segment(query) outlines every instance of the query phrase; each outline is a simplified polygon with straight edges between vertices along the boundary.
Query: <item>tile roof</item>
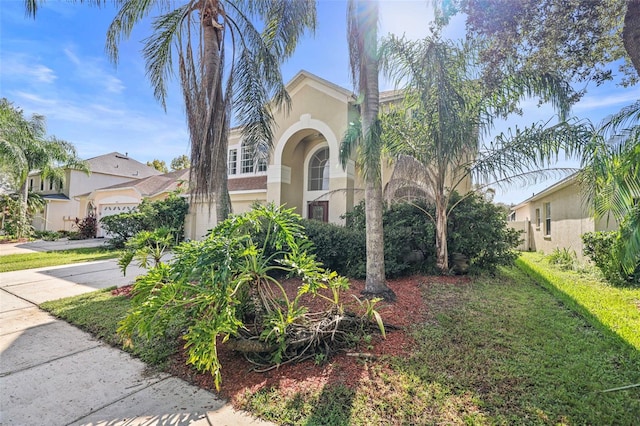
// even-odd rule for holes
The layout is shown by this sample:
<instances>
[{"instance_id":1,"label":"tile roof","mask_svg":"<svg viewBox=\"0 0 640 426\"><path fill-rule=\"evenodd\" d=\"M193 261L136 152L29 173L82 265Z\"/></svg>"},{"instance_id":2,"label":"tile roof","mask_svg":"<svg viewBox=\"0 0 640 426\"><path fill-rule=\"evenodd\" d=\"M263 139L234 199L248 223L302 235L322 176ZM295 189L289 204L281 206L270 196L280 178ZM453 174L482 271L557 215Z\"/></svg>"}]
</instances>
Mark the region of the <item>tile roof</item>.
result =
<instances>
[{"instance_id":1,"label":"tile roof","mask_svg":"<svg viewBox=\"0 0 640 426\"><path fill-rule=\"evenodd\" d=\"M230 178L228 181L228 190L231 192L235 191L250 190L267 190L267 175L259 175L255 176L236 178Z\"/></svg>"}]
</instances>

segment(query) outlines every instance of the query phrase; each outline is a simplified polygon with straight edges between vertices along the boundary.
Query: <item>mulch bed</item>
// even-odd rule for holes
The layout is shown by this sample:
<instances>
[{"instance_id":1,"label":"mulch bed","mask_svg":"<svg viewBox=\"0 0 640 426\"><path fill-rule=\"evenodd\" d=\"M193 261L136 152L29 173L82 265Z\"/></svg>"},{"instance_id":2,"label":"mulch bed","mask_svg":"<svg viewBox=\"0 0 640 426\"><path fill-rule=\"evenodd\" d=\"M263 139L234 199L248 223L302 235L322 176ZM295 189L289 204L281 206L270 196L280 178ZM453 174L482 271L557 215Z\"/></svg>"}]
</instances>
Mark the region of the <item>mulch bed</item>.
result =
<instances>
[{"instance_id":1,"label":"mulch bed","mask_svg":"<svg viewBox=\"0 0 640 426\"><path fill-rule=\"evenodd\" d=\"M266 372L256 372L253 365L246 360L242 354L229 350L223 345L218 345L218 354L223 369L222 378L221 394L235 405L239 405L246 394L255 392L265 388L278 388L285 394L291 394L319 390L328 385L343 385L353 388L367 372L363 365L363 356L384 364L386 356L399 356L408 354L412 351L414 343L408 330L411 325L424 322L426 313L421 288L425 283L434 282L456 284L470 282L467 277L434 277L415 276L399 279L389 280L388 284L398 296L394 303L379 302L376 306L385 323L392 326L387 332L386 340L378 333L374 333L372 341L350 351L332 356L328 361L318 365L312 360L294 364L286 364ZM215 391L213 377L208 373L199 373L186 364L187 353L182 349L170 360L168 372L202 388ZM360 294L364 287L364 281L350 279L350 289L342 294L342 300L346 308L356 310L357 302L352 295L362 298ZM321 298L306 298L303 302L310 310L323 309L324 304ZM299 284L298 280L288 280L283 283L288 293L294 294ZM123 287L112 291L116 295L129 295L130 287Z\"/></svg>"}]
</instances>

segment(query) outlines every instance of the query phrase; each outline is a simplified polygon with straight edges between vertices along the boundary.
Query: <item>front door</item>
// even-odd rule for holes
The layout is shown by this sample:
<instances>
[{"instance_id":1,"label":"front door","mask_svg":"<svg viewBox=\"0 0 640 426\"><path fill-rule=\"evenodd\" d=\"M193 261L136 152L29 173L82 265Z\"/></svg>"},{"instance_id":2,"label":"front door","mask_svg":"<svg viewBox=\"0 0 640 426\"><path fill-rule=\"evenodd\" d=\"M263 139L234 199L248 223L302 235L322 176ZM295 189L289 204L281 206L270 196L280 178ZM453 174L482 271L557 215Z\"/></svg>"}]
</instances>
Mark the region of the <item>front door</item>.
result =
<instances>
[{"instance_id":1,"label":"front door","mask_svg":"<svg viewBox=\"0 0 640 426\"><path fill-rule=\"evenodd\" d=\"M328 222L328 201L315 201L308 203L308 218L324 222Z\"/></svg>"}]
</instances>

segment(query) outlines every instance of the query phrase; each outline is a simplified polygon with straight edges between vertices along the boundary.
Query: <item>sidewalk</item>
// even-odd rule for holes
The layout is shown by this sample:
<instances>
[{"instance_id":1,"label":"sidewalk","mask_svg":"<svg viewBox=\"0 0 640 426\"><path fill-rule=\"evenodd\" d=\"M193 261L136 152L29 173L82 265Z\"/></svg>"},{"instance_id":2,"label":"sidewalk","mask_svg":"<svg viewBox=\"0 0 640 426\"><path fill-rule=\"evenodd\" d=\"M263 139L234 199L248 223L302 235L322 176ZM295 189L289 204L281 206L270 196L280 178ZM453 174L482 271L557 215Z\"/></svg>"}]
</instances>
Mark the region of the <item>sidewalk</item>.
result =
<instances>
[{"instance_id":1,"label":"sidewalk","mask_svg":"<svg viewBox=\"0 0 640 426\"><path fill-rule=\"evenodd\" d=\"M60 250L67 250L79 248L98 247L102 247L107 245L110 239L101 238L78 240L69 240L65 238L55 241L48 241L40 240L27 242L17 243L0 244L0 256L5 255Z\"/></svg>"},{"instance_id":2,"label":"sidewalk","mask_svg":"<svg viewBox=\"0 0 640 426\"><path fill-rule=\"evenodd\" d=\"M234 409L214 394L188 384L182 380L163 373L149 373L145 364L124 352L101 343L86 333L54 317L36 307L40 303L115 285L122 286L130 283L140 270L129 269L126 277L122 277L115 260L103 261L3 273L0 274L0 425L249 425L269 425Z\"/></svg>"}]
</instances>

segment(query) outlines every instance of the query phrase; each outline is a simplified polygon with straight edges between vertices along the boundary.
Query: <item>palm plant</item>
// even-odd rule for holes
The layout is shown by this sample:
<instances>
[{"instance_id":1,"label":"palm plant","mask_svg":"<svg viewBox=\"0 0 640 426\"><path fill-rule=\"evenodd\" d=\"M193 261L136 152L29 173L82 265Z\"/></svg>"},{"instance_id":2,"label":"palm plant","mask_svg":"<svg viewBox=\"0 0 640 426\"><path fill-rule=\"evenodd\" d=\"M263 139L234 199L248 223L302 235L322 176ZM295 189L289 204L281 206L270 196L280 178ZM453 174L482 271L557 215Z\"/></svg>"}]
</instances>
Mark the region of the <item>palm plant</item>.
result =
<instances>
[{"instance_id":1,"label":"palm plant","mask_svg":"<svg viewBox=\"0 0 640 426\"><path fill-rule=\"evenodd\" d=\"M191 147L191 182L194 188L194 197L215 204L217 222L224 220L232 210L227 185L227 150L231 112L235 111L238 125L242 126L244 142L260 157L267 157L272 141L273 118L271 108L288 107L290 100L284 86L280 70L280 63L292 54L300 37L306 29L314 29L316 20L315 4L314 0L185 0L176 2L165 0L113 0L119 9L107 32L106 48L111 60L117 63L119 55L118 47L121 40L130 36L135 25L155 11L160 14L153 20L153 33L144 40L143 53L149 78L156 98L165 107L168 82L174 72L174 60L177 67L183 94ZM38 0L25 0L28 14L35 16ZM86 3L103 4L106 0L87 0ZM262 30L256 27L256 23L262 23Z\"/></svg>"},{"instance_id":2,"label":"palm plant","mask_svg":"<svg viewBox=\"0 0 640 426\"><path fill-rule=\"evenodd\" d=\"M589 155L583 158L583 168L580 173L580 180L588 202L592 207L597 219L610 215L619 223L625 222L626 231L621 246L621 251L618 255L623 268L627 273L631 273L640 260L640 210L637 203L640 198L640 100L606 119L595 136Z\"/></svg>"},{"instance_id":3,"label":"palm plant","mask_svg":"<svg viewBox=\"0 0 640 426\"><path fill-rule=\"evenodd\" d=\"M475 62L475 48L471 45L459 45L434 38L412 41L392 36L383 41L381 63L386 72L404 91L404 99L398 105L390 107L383 119L383 137L388 151L409 177L394 186L418 186L433 199L436 209L435 213L437 266L443 273L449 271L447 240L447 217L456 204L449 205L450 195L457 189L469 190L463 187L473 175L486 181L490 176L492 181L513 178L513 173L521 177L527 174L528 165L538 162L546 162L566 146L572 146L582 140L578 135L581 126L570 126L565 123L552 128L537 124L518 133L516 138L508 138L503 134L490 145L482 147L479 143L480 137L490 131L495 118L504 117L516 109L518 101L525 97L537 96L550 101L564 119L568 113L573 92L568 84L550 75L513 74L490 90L481 84ZM563 139L558 137L564 129L567 134Z\"/></svg>"},{"instance_id":4,"label":"palm plant","mask_svg":"<svg viewBox=\"0 0 640 426\"><path fill-rule=\"evenodd\" d=\"M74 147L71 143L52 137L46 137L46 128L44 116L35 114L28 119L24 117L23 111L16 107L4 97L0 102L0 161L9 175L20 197L19 219L17 228L19 238L25 237L28 232L28 213L29 189L27 183L30 171L38 170L42 179L51 179L55 182L64 182L64 170L68 168L89 172L85 163L78 158Z\"/></svg>"},{"instance_id":5,"label":"palm plant","mask_svg":"<svg viewBox=\"0 0 640 426\"><path fill-rule=\"evenodd\" d=\"M365 294L381 296L388 300L395 300L395 295L385 282L383 227L382 219L383 203L382 198L381 165L382 144L380 136L378 69L377 42L378 8L377 2L369 1L350 0L347 9L347 30L352 77L359 94L361 122L357 126L352 125L343 138L340 155L343 167L345 167L356 145L360 145L358 157L365 181L366 225L366 254L367 252Z\"/></svg>"}]
</instances>

